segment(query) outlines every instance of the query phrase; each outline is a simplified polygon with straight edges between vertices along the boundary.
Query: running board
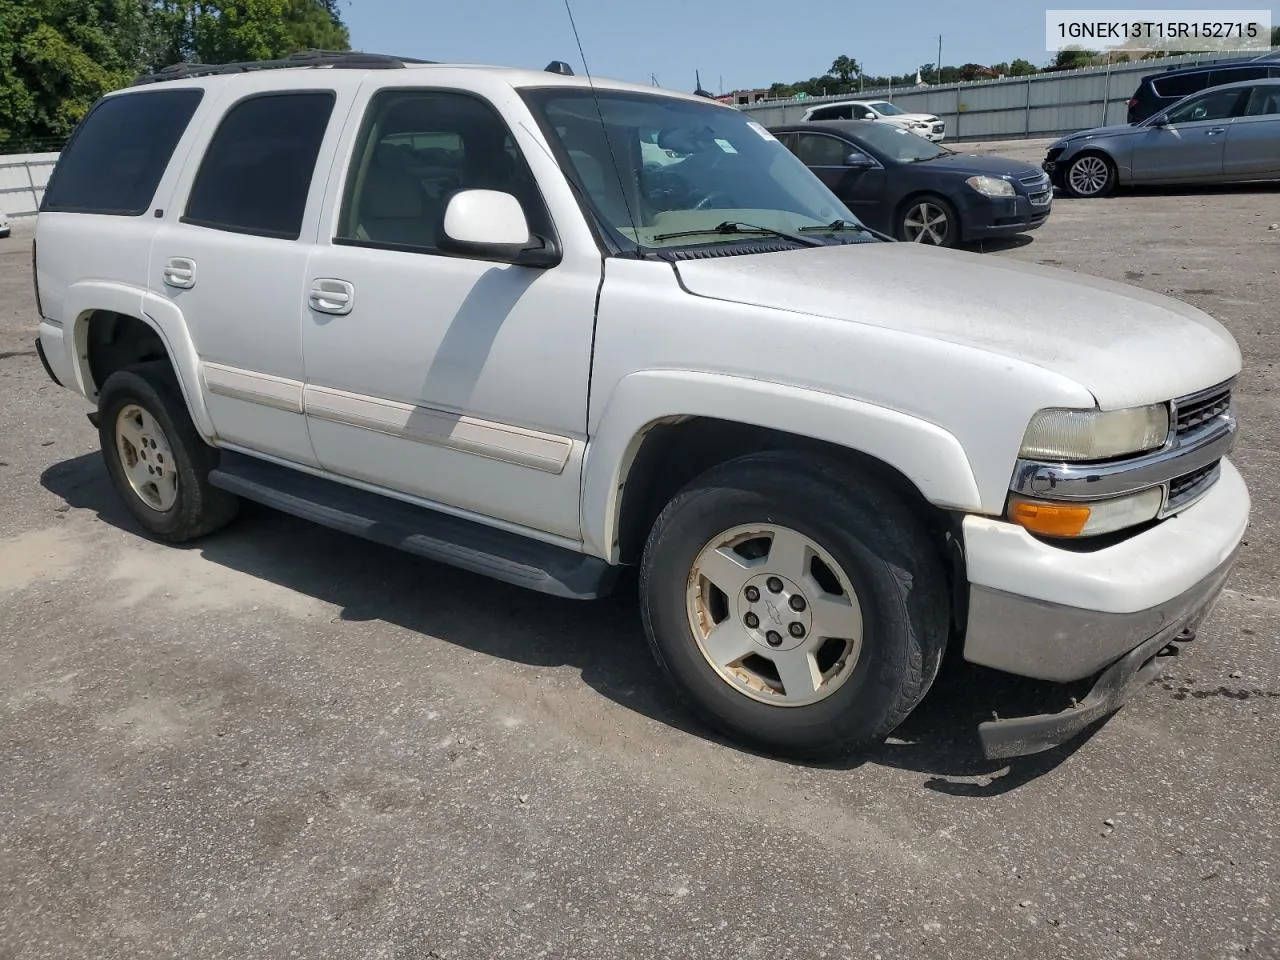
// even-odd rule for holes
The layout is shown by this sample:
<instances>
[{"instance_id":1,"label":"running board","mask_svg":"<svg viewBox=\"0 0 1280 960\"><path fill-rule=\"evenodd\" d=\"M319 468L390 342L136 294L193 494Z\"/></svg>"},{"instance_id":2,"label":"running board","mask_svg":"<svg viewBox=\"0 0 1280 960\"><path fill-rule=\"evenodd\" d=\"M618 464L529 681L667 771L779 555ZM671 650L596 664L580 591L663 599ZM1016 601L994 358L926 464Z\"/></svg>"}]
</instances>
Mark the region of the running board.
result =
<instances>
[{"instance_id":1,"label":"running board","mask_svg":"<svg viewBox=\"0 0 1280 960\"><path fill-rule=\"evenodd\" d=\"M618 570L600 559L436 511L247 456L223 450L220 465L209 474L209 483L226 491L318 524L531 590L569 599L593 599L610 593Z\"/></svg>"}]
</instances>

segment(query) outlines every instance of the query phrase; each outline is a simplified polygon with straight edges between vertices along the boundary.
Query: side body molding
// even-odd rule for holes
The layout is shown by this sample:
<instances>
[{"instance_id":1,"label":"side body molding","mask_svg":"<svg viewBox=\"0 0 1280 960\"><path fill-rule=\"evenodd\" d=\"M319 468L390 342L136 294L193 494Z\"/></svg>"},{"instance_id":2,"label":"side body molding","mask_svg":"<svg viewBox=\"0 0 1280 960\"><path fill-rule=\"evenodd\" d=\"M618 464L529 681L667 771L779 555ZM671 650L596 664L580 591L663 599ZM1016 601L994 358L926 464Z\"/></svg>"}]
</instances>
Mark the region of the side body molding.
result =
<instances>
[{"instance_id":1,"label":"side body molding","mask_svg":"<svg viewBox=\"0 0 1280 960\"><path fill-rule=\"evenodd\" d=\"M693 416L740 422L800 435L854 449L896 468L914 483L928 501L943 507L969 511L980 510L978 486L959 440L940 427L914 417L871 404L817 391L722 374L680 370L656 370L633 373L617 382L586 451L582 501L582 523L585 551L617 563L618 513L626 474L650 425L667 418Z\"/></svg>"}]
</instances>

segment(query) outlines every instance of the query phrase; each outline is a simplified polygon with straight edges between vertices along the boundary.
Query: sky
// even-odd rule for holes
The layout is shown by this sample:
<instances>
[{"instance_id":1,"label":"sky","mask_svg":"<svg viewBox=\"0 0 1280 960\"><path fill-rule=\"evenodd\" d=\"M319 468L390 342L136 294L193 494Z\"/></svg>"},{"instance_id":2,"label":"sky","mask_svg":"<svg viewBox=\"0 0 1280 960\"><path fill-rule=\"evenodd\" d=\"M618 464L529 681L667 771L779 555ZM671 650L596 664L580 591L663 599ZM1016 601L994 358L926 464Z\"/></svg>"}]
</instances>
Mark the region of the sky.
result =
<instances>
[{"instance_id":1,"label":"sky","mask_svg":"<svg viewBox=\"0 0 1280 960\"><path fill-rule=\"evenodd\" d=\"M1043 66L1053 57L1045 48L1045 5L1019 0L909 0L903 3L780 2L776 0L628 0L571 0L588 65L595 76L645 83L654 75L661 86L692 91L699 70L704 88L717 92L803 79L823 74L836 57L845 54L859 61L869 75L905 74L935 60L941 33L943 64L994 63L1021 57ZM343 0L341 6L354 49L434 60L539 68L562 59L583 72L563 0ZM1151 8L1155 3L1057 2L1053 9ZM1226 8L1229 4L1159 0L1159 9ZM1236 3L1234 9L1269 9L1263 3ZM1280 15L1271 7L1273 23L1280 23Z\"/></svg>"}]
</instances>

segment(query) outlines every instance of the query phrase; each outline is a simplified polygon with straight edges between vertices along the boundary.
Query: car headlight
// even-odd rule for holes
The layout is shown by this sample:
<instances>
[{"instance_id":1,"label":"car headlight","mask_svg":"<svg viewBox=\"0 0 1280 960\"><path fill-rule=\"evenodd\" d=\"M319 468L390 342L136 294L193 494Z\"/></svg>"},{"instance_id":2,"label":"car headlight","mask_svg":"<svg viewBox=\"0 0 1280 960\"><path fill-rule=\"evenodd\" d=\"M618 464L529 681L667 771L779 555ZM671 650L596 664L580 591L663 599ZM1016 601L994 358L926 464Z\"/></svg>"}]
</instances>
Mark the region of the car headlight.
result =
<instances>
[{"instance_id":1,"label":"car headlight","mask_svg":"<svg viewBox=\"0 0 1280 960\"><path fill-rule=\"evenodd\" d=\"M986 176L974 176L965 180L966 184L981 194L988 197L1010 197L1015 196L1015 191L1011 183L1003 179Z\"/></svg>"},{"instance_id":2,"label":"car headlight","mask_svg":"<svg viewBox=\"0 0 1280 960\"><path fill-rule=\"evenodd\" d=\"M1024 435L1020 454L1023 459L1074 461L1104 460L1143 452L1163 446L1167 439L1169 428L1169 413L1166 404L1154 404L1149 406L1108 411L1052 408L1042 410L1034 415Z\"/></svg>"}]
</instances>

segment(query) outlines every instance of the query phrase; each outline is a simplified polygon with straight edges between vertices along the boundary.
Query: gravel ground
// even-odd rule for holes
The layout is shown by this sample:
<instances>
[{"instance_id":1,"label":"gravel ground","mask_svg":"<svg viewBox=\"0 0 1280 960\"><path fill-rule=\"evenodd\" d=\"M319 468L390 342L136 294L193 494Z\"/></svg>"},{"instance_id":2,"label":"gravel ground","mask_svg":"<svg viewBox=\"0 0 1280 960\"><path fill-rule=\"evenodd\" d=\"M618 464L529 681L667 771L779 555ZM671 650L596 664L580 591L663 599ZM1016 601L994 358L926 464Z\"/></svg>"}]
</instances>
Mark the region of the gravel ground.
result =
<instances>
[{"instance_id":1,"label":"gravel ground","mask_svg":"<svg viewBox=\"0 0 1280 960\"><path fill-rule=\"evenodd\" d=\"M185 550L143 540L110 490L84 403L48 382L34 354L28 224L0 244L0 485L0 720L0 958L298 957L321 958L665 957L1280 958L1280 685L1277 517L1280 281L1280 189L1128 193L1098 202L1059 201L1048 224L1026 241L992 247L988 254L1061 265L1174 294L1214 313L1238 336L1247 360L1239 394L1243 436L1236 456L1254 495L1254 524L1237 571L1213 618L1160 679L1088 738L1012 765L981 760L965 731L990 710L1032 691L981 671L954 667L892 741L861 764L816 768L782 763L728 747L688 721L667 697L642 642L632 589L599 604L573 604L519 591L254 508L229 530ZM1044 144L966 144L964 149L1040 159Z\"/></svg>"}]
</instances>

